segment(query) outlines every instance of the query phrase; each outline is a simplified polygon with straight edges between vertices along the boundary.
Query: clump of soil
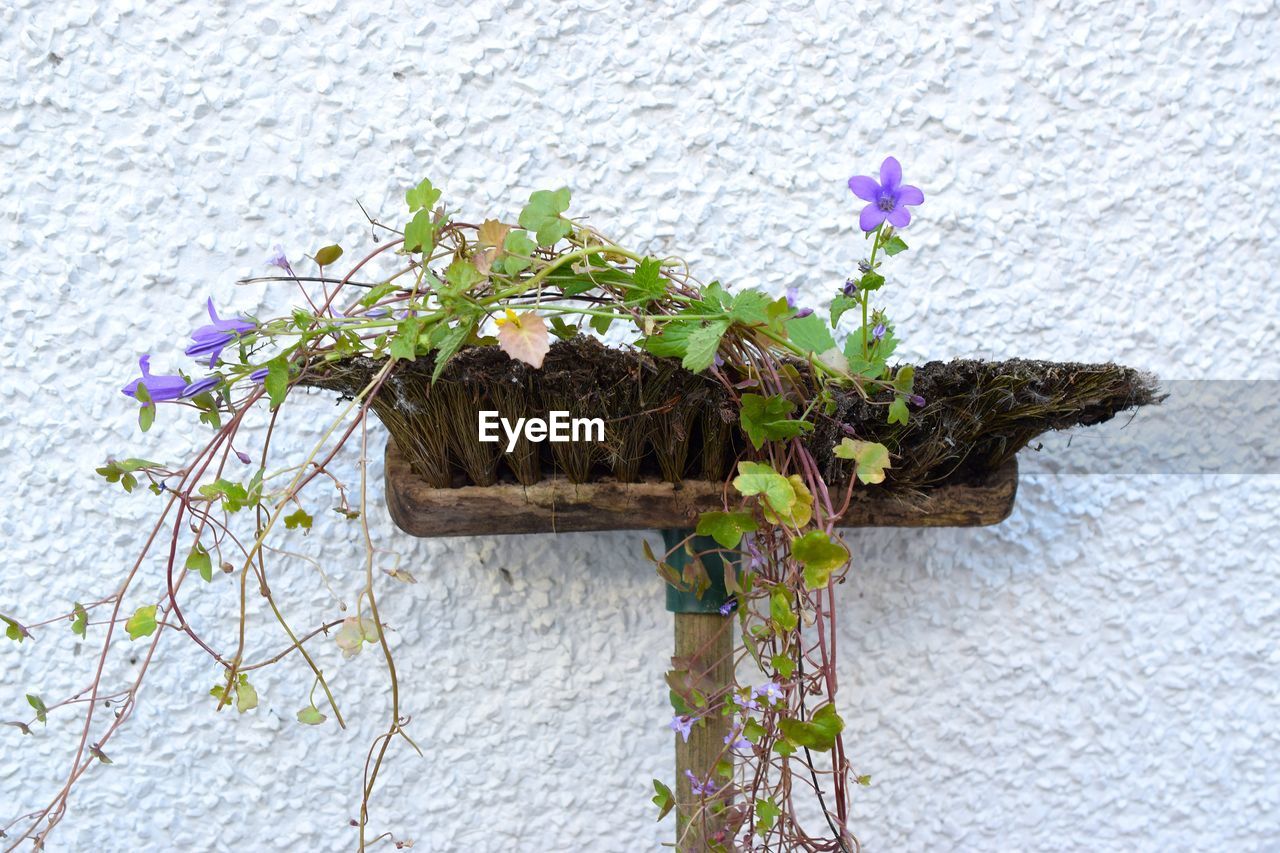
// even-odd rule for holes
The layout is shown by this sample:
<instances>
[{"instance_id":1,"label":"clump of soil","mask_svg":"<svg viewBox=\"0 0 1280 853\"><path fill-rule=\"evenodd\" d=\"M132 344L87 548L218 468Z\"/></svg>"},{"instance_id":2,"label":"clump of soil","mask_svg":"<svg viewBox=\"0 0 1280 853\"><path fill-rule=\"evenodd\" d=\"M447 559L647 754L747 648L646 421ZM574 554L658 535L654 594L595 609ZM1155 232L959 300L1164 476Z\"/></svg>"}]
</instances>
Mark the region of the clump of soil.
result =
<instances>
[{"instance_id":1,"label":"clump of soil","mask_svg":"<svg viewBox=\"0 0 1280 853\"><path fill-rule=\"evenodd\" d=\"M435 361L430 355L398 366L371 404L416 472L437 488L515 481L528 485L547 476L564 476L576 483L611 477L626 482L655 478L675 482L688 478L722 480L751 449L737 425L737 408L725 386L710 376L688 373L675 360L656 358L638 350L610 348L587 336L554 343L540 370L511 359L495 347L466 348L449 363L433 387L430 380ZM1042 432L1104 422L1123 410L1159 402L1154 378L1120 365L1060 363L1017 359L1001 362L966 360L928 363L916 369L914 390L926 400L905 426L886 424L889 392L866 401L854 390L837 392L834 415L817 417L817 428L805 440L829 483L840 483L850 476L849 463L833 457L830 449L846 435L884 443L895 457L886 484L899 489L915 489L984 477ZM552 409L606 420L604 443L530 443L522 438L510 455L502 443L480 443L476 435L479 410L497 410L504 418L545 417ZM307 372L304 383L352 396L366 386L381 364L362 356Z\"/></svg>"}]
</instances>

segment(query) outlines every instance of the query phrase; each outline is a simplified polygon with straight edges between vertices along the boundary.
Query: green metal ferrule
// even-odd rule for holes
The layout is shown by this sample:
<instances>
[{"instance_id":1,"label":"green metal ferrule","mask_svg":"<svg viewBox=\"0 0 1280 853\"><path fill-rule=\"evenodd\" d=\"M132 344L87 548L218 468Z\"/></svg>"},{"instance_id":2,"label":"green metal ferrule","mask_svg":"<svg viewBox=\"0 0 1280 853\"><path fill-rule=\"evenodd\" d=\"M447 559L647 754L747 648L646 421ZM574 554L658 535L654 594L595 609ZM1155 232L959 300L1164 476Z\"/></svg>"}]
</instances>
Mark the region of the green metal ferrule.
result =
<instances>
[{"instance_id":1,"label":"green metal ferrule","mask_svg":"<svg viewBox=\"0 0 1280 853\"><path fill-rule=\"evenodd\" d=\"M724 580L725 567L734 567L735 560L718 551L720 547L711 536L694 536L689 544L695 553L701 553L700 557L712 584L700 598L691 592L683 591L668 583L666 590L666 606L668 611L675 613L716 613L731 597L726 590ZM660 530L666 549L677 548L665 561L680 573L693 558L684 547L676 548L693 530L676 528Z\"/></svg>"}]
</instances>

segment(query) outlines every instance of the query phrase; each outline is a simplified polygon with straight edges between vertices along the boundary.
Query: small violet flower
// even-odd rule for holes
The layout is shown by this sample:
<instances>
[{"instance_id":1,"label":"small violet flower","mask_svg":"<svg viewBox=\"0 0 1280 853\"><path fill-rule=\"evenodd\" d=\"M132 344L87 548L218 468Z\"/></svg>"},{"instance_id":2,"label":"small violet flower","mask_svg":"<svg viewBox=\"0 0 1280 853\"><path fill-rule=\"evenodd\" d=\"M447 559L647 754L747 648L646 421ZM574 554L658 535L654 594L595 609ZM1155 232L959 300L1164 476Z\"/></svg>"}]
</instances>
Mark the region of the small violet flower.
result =
<instances>
[{"instance_id":1,"label":"small violet flower","mask_svg":"<svg viewBox=\"0 0 1280 853\"><path fill-rule=\"evenodd\" d=\"M767 562L764 556L760 551L756 543L754 535L749 534L743 537L742 550L748 558L744 567L747 571L756 571L765 566Z\"/></svg>"},{"instance_id":2,"label":"small violet flower","mask_svg":"<svg viewBox=\"0 0 1280 853\"><path fill-rule=\"evenodd\" d=\"M882 162L879 182L869 176L853 176L848 181L849 189L859 198L870 203L860 212L859 227L865 232L874 231L887 220L890 225L899 228L906 227L912 219L908 207L923 204L924 196L919 188L901 183L902 177L901 166L895 158L889 157Z\"/></svg>"},{"instance_id":3,"label":"small violet flower","mask_svg":"<svg viewBox=\"0 0 1280 853\"><path fill-rule=\"evenodd\" d=\"M255 383L260 383L264 381L269 372L268 368L264 367L256 370L250 373L248 378Z\"/></svg>"},{"instance_id":4,"label":"small violet flower","mask_svg":"<svg viewBox=\"0 0 1280 853\"><path fill-rule=\"evenodd\" d=\"M859 292L859 283L857 279L852 277L847 278L842 288L843 295L847 297L854 298L858 296Z\"/></svg>"},{"instance_id":5,"label":"small violet flower","mask_svg":"<svg viewBox=\"0 0 1280 853\"><path fill-rule=\"evenodd\" d=\"M181 396L187 398L196 396L209 390L215 387L222 381L221 377L217 375L201 379L187 385L183 390Z\"/></svg>"},{"instance_id":6,"label":"small violet flower","mask_svg":"<svg viewBox=\"0 0 1280 853\"><path fill-rule=\"evenodd\" d=\"M143 384L152 401L157 402L177 399L183 396L184 389L188 387L187 381L180 376L174 375L151 375L149 367L149 355L142 355L139 360L141 376L122 388L122 393L136 399L138 386Z\"/></svg>"},{"instance_id":7,"label":"small violet flower","mask_svg":"<svg viewBox=\"0 0 1280 853\"><path fill-rule=\"evenodd\" d=\"M694 722L693 718L681 715L675 715L667 727L679 734L683 737L684 742L688 742L691 733L691 729Z\"/></svg>"},{"instance_id":8,"label":"small violet flower","mask_svg":"<svg viewBox=\"0 0 1280 853\"><path fill-rule=\"evenodd\" d=\"M690 782L691 792L696 796L710 796L714 795L718 792L719 788L710 777L704 784L691 770L685 769L684 773Z\"/></svg>"},{"instance_id":9,"label":"small violet flower","mask_svg":"<svg viewBox=\"0 0 1280 853\"><path fill-rule=\"evenodd\" d=\"M784 698L784 694L780 685L775 682L771 681L754 688L754 695L770 702L775 702Z\"/></svg>"},{"instance_id":10,"label":"small violet flower","mask_svg":"<svg viewBox=\"0 0 1280 853\"><path fill-rule=\"evenodd\" d=\"M273 247L273 254L266 260L267 265L277 267L286 271L291 275L295 275L282 247L279 243Z\"/></svg>"},{"instance_id":11,"label":"small violet flower","mask_svg":"<svg viewBox=\"0 0 1280 853\"><path fill-rule=\"evenodd\" d=\"M926 402L925 398L922 395L914 394L910 396L910 400L915 406L920 407L925 406Z\"/></svg>"},{"instance_id":12,"label":"small violet flower","mask_svg":"<svg viewBox=\"0 0 1280 853\"><path fill-rule=\"evenodd\" d=\"M795 318L799 319L810 315L814 312L812 308L802 307L798 306L798 289L795 285L786 287L786 298L788 305L795 312Z\"/></svg>"},{"instance_id":13,"label":"small violet flower","mask_svg":"<svg viewBox=\"0 0 1280 853\"><path fill-rule=\"evenodd\" d=\"M222 319L218 317L211 298L207 302L211 323L197 328L191 335L193 342L184 352L189 356L198 356L209 355L209 366L213 368L223 348L237 338L255 329L255 324L243 319Z\"/></svg>"},{"instance_id":14,"label":"small violet flower","mask_svg":"<svg viewBox=\"0 0 1280 853\"><path fill-rule=\"evenodd\" d=\"M737 607L737 602L736 598L731 598L719 607L720 616L729 616Z\"/></svg>"},{"instance_id":15,"label":"small violet flower","mask_svg":"<svg viewBox=\"0 0 1280 853\"><path fill-rule=\"evenodd\" d=\"M724 743L732 749L739 749L743 750L750 749L752 744L742 736L742 728L735 726L731 732L724 737Z\"/></svg>"},{"instance_id":16,"label":"small violet flower","mask_svg":"<svg viewBox=\"0 0 1280 853\"><path fill-rule=\"evenodd\" d=\"M874 327L872 331L872 336L875 341L880 341L885 335L887 330L885 325L882 321Z\"/></svg>"}]
</instances>

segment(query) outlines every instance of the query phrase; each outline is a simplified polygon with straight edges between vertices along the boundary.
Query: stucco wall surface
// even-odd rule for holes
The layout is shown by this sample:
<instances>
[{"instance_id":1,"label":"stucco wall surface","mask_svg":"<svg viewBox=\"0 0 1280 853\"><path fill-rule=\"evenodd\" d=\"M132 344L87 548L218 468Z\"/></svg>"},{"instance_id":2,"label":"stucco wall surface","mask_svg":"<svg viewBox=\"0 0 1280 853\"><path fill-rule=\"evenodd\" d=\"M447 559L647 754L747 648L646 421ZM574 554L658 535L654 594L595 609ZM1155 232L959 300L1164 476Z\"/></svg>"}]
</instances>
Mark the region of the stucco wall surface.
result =
<instances>
[{"instance_id":1,"label":"stucco wall surface","mask_svg":"<svg viewBox=\"0 0 1280 853\"><path fill-rule=\"evenodd\" d=\"M287 306L284 290L233 286L281 242L293 258L336 240L353 250L372 246L355 202L399 218L403 188L429 175L467 218L516 211L532 189L571 185L575 210L642 250L685 255L704 278L826 299L863 253L845 180L895 153L926 196L882 295L913 358L1030 356L1121 361L1173 378L1279 378L1280 9L1274 2L748 2L178 3L6 1L0 9L0 389L0 608L37 619L105 590L136 552L154 500L119 495L92 474L108 453L177 460L190 443L173 415L144 438L120 389L145 351L167 371L211 294L224 310L269 313ZM864 851L1256 851L1280 849L1280 560L1280 477L1226 474L1026 476L1013 517L994 529L855 533L856 567L840 594L843 709L856 768L874 779L852 804ZM408 714L425 758L397 745L372 820L423 850L656 850L672 824L654 822L648 780L672 776L663 670L672 628L637 534L415 541L394 531L376 494L381 463L371 466L373 532L420 581L383 590ZM51 850L351 850L361 764L389 709L379 657L320 654L349 717L348 731L295 723L311 684L296 666L257 678L262 706L247 715L215 714L207 692L218 672L188 644L167 642L137 712L50 841ZM303 561L285 562L275 583L302 625L333 616L361 585L357 536L331 513L296 548L323 556L333 595ZM94 652L63 629L0 650L0 720L25 717L27 691L51 698L82 686ZM0 820L41 804L65 771L72 725L56 717L30 737L0 729ZM223 641L234 585L222 577L192 607L192 617ZM313 443L333 401L317 397L290 417L285 447L296 453ZM1235 429L1269 399L1248 399L1221 429Z\"/></svg>"}]
</instances>

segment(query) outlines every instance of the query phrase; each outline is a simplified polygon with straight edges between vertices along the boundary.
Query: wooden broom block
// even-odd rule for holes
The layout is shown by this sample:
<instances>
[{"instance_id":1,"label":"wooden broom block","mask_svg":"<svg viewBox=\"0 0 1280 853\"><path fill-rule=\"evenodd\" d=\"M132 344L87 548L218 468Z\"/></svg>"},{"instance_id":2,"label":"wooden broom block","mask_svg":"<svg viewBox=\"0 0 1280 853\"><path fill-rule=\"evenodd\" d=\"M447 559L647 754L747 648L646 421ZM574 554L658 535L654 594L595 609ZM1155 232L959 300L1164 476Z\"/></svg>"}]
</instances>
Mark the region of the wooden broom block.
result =
<instances>
[{"instance_id":1,"label":"wooden broom block","mask_svg":"<svg viewBox=\"0 0 1280 853\"><path fill-rule=\"evenodd\" d=\"M386 500L391 517L404 532L417 537L436 537L695 527L700 512L723 509L726 483L686 480L678 485L659 481L628 483L604 481L575 484L560 478L547 479L530 486L507 484L440 489L432 487L415 474L389 438L385 458ZM902 498L872 487L858 487L840 527L965 527L997 524L1011 514L1017 490L1017 460L1012 459L980 484L945 486ZM731 493L730 504L738 498Z\"/></svg>"}]
</instances>

